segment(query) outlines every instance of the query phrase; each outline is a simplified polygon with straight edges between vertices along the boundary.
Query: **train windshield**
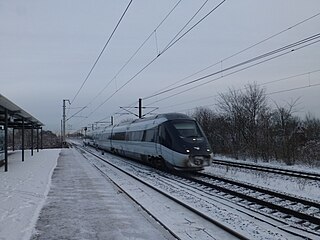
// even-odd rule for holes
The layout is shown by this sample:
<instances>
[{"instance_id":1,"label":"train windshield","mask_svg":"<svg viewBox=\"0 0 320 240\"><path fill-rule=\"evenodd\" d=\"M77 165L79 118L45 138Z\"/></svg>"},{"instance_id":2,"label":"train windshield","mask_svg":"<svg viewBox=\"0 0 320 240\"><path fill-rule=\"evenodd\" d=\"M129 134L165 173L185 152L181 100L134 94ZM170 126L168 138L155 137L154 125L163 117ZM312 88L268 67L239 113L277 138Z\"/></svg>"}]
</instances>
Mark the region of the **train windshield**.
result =
<instances>
[{"instance_id":1,"label":"train windshield","mask_svg":"<svg viewBox=\"0 0 320 240\"><path fill-rule=\"evenodd\" d=\"M173 125L178 132L181 138L197 138L195 139L203 138L203 135L200 129L195 121L176 121L178 122L173 122Z\"/></svg>"}]
</instances>

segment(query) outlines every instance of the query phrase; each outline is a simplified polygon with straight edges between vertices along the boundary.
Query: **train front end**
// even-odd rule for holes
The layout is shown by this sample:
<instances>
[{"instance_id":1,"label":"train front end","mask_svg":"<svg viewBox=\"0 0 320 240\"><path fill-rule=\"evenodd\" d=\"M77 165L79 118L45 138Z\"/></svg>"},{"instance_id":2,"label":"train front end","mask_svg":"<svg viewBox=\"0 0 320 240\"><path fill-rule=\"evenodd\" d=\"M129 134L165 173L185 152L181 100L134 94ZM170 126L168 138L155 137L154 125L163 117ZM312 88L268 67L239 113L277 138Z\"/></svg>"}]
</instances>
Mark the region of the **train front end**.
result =
<instances>
[{"instance_id":1,"label":"train front end","mask_svg":"<svg viewBox=\"0 0 320 240\"><path fill-rule=\"evenodd\" d=\"M171 147L173 151L172 162L175 169L180 170L189 170L198 171L204 169L204 167L210 166L212 161L213 154L211 148L207 139L203 131L196 121L190 118L191 119L178 119L169 121L166 125L168 132L171 136L170 137L172 138Z\"/></svg>"}]
</instances>

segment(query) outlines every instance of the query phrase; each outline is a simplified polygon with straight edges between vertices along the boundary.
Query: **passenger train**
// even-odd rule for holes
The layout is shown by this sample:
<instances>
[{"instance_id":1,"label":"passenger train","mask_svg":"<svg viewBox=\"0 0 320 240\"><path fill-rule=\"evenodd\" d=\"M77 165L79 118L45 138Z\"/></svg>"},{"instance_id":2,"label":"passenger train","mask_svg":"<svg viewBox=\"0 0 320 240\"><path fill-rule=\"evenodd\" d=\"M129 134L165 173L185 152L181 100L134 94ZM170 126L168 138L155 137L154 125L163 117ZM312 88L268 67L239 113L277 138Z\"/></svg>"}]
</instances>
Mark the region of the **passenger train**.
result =
<instances>
[{"instance_id":1,"label":"passenger train","mask_svg":"<svg viewBox=\"0 0 320 240\"><path fill-rule=\"evenodd\" d=\"M195 120L184 114L172 113L160 114L150 118L140 119L105 128L104 130L97 130L93 131L86 136L84 140L84 144L90 145L100 149L148 163L156 167L161 168L166 167L170 169L181 170L188 170L198 171L203 169L207 166L210 166L213 154L205 135L201 128Z\"/></svg>"}]
</instances>

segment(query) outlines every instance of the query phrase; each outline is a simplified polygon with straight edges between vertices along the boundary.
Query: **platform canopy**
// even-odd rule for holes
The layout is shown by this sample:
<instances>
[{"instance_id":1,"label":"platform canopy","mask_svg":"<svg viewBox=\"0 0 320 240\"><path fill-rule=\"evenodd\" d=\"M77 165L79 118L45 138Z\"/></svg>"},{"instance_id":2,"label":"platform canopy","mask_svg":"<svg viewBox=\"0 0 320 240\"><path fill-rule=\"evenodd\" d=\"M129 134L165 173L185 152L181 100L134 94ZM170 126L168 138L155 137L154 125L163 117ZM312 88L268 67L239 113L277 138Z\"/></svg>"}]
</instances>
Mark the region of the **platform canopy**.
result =
<instances>
[{"instance_id":1,"label":"platform canopy","mask_svg":"<svg viewBox=\"0 0 320 240\"><path fill-rule=\"evenodd\" d=\"M44 124L24 110L18 106L2 95L0 93L0 125L5 125L5 113L7 109L7 111L9 119L8 120L8 128L13 128L17 129L22 128L22 124L23 124L25 129L35 129L39 128L44 125Z\"/></svg>"}]
</instances>

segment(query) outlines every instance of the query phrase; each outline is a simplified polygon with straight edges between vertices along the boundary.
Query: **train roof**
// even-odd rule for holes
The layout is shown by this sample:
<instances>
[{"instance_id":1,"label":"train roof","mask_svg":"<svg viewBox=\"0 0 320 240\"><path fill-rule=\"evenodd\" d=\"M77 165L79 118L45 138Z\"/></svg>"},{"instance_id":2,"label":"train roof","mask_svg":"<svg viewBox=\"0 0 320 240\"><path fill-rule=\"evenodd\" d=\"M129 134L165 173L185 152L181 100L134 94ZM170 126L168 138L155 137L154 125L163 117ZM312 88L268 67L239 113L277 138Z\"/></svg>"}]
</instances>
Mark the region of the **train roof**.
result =
<instances>
[{"instance_id":1,"label":"train roof","mask_svg":"<svg viewBox=\"0 0 320 240\"><path fill-rule=\"evenodd\" d=\"M137 119L130 121L120 123L116 125L111 125L102 129L96 129L87 133L87 136L94 134L101 133L113 129L117 129L118 131L123 129L128 130L130 127L131 131L132 129L139 130L144 130L147 128L152 127L154 126L154 122L155 120L158 124L166 121L169 120L183 119L194 120L193 118L187 115L179 113L166 113L162 114L159 114L151 117L139 119Z\"/></svg>"},{"instance_id":2,"label":"train roof","mask_svg":"<svg viewBox=\"0 0 320 240\"><path fill-rule=\"evenodd\" d=\"M138 119L117 124L116 126L128 125L129 124L141 122L147 121L154 120L162 118L164 118L168 120L183 119L190 119L194 120L191 117L185 114L177 113L163 113L165 114L160 114L146 118Z\"/></svg>"},{"instance_id":3,"label":"train roof","mask_svg":"<svg viewBox=\"0 0 320 240\"><path fill-rule=\"evenodd\" d=\"M177 113L166 113L164 114L160 114L155 117L164 117L168 119L168 120L179 119L194 119L189 116L185 114Z\"/></svg>"}]
</instances>

